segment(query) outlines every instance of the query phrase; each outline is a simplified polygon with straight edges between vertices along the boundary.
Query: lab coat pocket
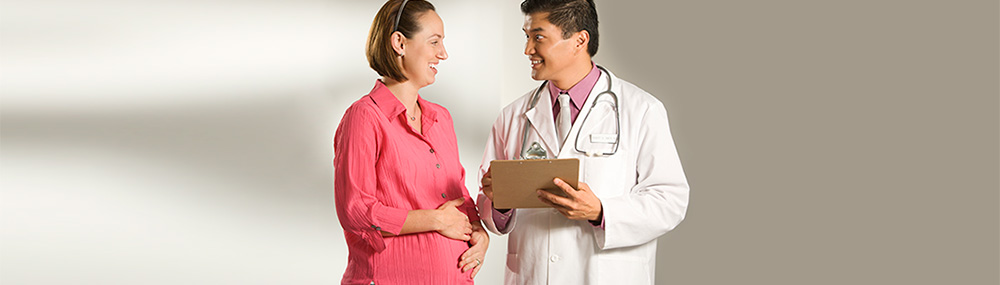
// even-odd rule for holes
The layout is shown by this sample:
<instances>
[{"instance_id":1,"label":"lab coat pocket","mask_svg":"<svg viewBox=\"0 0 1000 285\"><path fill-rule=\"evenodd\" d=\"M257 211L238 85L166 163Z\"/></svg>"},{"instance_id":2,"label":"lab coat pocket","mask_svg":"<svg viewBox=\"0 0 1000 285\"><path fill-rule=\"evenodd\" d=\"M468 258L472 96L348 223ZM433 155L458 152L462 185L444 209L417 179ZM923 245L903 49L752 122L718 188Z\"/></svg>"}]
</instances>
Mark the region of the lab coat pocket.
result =
<instances>
[{"instance_id":1,"label":"lab coat pocket","mask_svg":"<svg viewBox=\"0 0 1000 285\"><path fill-rule=\"evenodd\" d=\"M650 280L650 272L648 263L644 260L625 257L598 257L598 284L652 284L652 280Z\"/></svg>"},{"instance_id":2,"label":"lab coat pocket","mask_svg":"<svg viewBox=\"0 0 1000 285\"><path fill-rule=\"evenodd\" d=\"M518 274L520 270L519 267L518 254L508 253L506 263L507 271L511 273Z\"/></svg>"},{"instance_id":3,"label":"lab coat pocket","mask_svg":"<svg viewBox=\"0 0 1000 285\"><path fill-rule=\"evenodd\" d=\"M583 172L580 180L588 184L593 192L600 198L607 198L619 196L625 194L621 185L624 180L624 176L620 174L624 167L621 163L620 157L616 156L604 157L583 157Z\"/></svg>"}]
</instances>

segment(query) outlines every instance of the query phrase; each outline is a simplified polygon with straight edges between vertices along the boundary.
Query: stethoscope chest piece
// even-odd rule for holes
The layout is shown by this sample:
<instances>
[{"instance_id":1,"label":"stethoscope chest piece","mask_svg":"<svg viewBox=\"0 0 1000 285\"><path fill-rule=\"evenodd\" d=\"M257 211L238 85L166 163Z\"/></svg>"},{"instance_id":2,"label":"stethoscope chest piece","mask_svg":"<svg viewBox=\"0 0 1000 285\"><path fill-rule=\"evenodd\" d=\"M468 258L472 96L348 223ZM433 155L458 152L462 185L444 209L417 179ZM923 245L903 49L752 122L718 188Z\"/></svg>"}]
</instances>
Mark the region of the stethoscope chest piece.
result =
<instances>
[{"instance_id":1,"label":"stethoscope chest piece","mask_svg":"<svg viewBox=\"0 0 1000 285\"><path fill-rule=\"evenodd\" d=\"M524 159L547 159L547 153L545 149L537 142L533 142L529 148L525 152Z\"/></svg>"}]
</instances>

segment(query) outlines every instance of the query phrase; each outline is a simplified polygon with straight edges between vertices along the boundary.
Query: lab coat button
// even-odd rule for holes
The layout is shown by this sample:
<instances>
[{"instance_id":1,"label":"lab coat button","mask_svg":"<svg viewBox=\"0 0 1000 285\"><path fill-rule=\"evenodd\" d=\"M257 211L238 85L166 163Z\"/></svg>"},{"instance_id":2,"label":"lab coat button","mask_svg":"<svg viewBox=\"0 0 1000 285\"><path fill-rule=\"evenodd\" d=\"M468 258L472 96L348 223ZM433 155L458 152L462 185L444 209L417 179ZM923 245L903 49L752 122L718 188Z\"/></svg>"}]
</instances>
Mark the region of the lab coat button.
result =
<instances>
[{"instance_id":1,"label":"lab coat button","mask_svg":"<svg viewBox=\"0 0 1000 285\"><path fill-rule=\"evenodd\" d=\"M554 263L560 260L559 256L555 255L553 255L550 257L550 261L553 263Z\"/></svg>"}]
</instances>

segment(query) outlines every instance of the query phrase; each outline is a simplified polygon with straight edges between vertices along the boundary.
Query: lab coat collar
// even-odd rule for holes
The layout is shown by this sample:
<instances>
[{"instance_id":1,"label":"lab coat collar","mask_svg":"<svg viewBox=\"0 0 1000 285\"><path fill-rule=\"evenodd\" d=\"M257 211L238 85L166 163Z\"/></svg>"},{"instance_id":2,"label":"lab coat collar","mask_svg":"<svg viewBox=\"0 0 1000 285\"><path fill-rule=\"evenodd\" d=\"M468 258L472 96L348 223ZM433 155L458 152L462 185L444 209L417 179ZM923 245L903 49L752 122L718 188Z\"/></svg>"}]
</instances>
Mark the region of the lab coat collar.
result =
<instances>
[{"instance_id":1,"label":"lab coat collar","mask_svg":"<svg viewBox=\"0 0 1000 285\"><path fill-rule=\"evenodd\" d=\"M542 91L535 106L528 110L524 114L537 135L538 134L549 153L554 154L559 152L560 148L552 112L550 95L547 87L540 86Z\"/></svg>"}]
</instances>

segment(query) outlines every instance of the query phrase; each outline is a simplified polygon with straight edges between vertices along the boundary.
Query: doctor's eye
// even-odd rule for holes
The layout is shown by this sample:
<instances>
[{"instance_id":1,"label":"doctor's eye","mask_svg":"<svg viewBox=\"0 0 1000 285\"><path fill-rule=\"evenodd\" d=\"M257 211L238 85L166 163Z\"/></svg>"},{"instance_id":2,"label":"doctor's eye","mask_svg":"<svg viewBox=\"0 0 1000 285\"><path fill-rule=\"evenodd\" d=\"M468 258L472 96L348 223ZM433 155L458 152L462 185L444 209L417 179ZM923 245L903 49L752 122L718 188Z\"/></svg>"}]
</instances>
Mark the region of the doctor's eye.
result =
<instances>
[{"instance_id":1,"label":"doctor's eye","mask_svg":"<svg viewBox=\"0 0 1000 285\"><path fill-rule=\"evenodd\" d=\"M541 35L535 35L534 38L534 40L539 41L543 39L545 37Z\"/></svg>"}]
</instances>

